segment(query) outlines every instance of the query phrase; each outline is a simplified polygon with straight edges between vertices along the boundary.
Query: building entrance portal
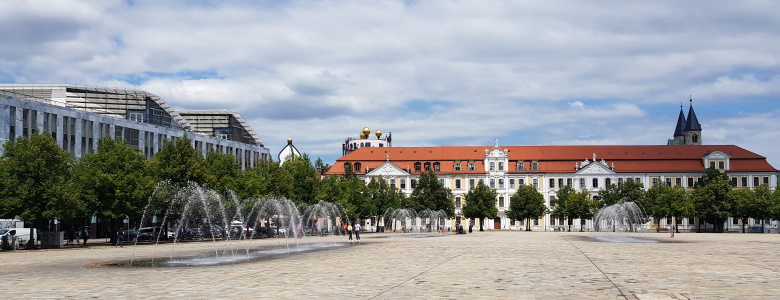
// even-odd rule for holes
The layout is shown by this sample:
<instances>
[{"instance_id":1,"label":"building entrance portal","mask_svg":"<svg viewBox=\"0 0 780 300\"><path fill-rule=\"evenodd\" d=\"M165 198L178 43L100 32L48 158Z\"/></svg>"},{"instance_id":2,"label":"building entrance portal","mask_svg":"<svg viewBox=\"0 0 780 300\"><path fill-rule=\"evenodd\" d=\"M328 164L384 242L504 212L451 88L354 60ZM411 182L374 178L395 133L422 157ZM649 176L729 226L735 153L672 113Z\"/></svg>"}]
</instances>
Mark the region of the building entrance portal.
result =
<instances>
[{"instance_id":1,"label":"building entrance portal","mask_svg":"<svg viewBox=\"0 0 780 300\"><path fill-rule=\"evenodd\" d=\"M501 229L501 219L498 217L494 219L494 224L493 228L496 229Z\"/></svg>"}]
</instances>

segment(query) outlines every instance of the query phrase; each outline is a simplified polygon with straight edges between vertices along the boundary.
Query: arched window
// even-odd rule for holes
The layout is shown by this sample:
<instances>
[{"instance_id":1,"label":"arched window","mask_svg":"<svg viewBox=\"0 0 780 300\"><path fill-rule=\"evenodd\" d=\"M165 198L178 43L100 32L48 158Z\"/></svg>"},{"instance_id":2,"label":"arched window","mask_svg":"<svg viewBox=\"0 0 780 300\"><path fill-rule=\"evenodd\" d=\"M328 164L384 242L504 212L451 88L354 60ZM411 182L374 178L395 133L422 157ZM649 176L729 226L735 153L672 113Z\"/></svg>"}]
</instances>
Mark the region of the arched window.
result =
<instances>
[{"instance_id":1,"label":"arched window","mask_svg":"<svg viewBox=\"0 0 780 300\"><path fill-rule=\"evenodd\" d=\"M434 171L438 172L439 170L440 172L440 163L438 162L436 162L432 165L434 165Z\"/></svg>"},{"instance_id":2,"label":"arched window","mask_svg":"<svg viewBox=\"0 0 780 300\"><path fill-rule=\"evenodd\" d=\"M414 169L416 172L420 172L421 170L421 163L419 162L415 162L414 165Z\"/></svg>"},{"instance_id":3,"label":"arched window","mask_svg":"<svg viewBox=\"0 0 780 300\"><path fill-rule=\"evenodd\" d=\"M431 167L431 163L430 162L426 162L425 164L424 162L424 170L426 171L430 171Z\"/></svg>"},{"instance_id":4,"label":"arched window","mask_svg":"<svg viewBox=\"0 0 780 300\"><path fill-rule=\"evenodd\" d=\"M698 135L694 134L692 137L693 144L694 143L698 143Z\"/></svg>"}]
</instances>

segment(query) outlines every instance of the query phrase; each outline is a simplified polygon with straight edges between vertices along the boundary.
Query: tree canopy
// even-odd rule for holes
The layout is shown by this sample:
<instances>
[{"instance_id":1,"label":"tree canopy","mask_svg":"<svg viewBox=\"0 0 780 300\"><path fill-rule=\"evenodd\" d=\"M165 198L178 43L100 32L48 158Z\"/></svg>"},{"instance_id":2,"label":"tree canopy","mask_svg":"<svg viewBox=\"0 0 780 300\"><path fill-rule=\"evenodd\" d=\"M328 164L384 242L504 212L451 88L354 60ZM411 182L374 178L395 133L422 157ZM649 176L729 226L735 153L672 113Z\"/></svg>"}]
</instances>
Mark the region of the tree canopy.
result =
<instances>
[{"instance_id":1,"label":"tree canopy","mask_svg":"<svg viewBox=\"0 0 780 300\"><path fill-rule=\"evenodd\" d=\"M454 204L452 201L452 197L451 190L445 187L437 178L437 177L433 171L430 171L421 173L419 180L410 197L409 198L411 207L418 211L426 209L437 210L443 210L449 218L454 216Z\"/></svg>"},{"instance_id":2,"label":"tree canopy","mask_svg":"<svg viewBox=\"0 0 780 300\"><path fill-rule=\"evenodd\" d=\"M643 184L641 182L629 179L620 184L611 184L609 185L598 193L601 207L605 207L610 206L619 202L625 198L631 199L633 201L642 202L645 195Z\"/></svg>"},{"instance_id":3,"label":"tree canopy","mask_svg":"<svg viewBox=\"0 0 780 300\"><path fill-rule=\"evenodd\" d=\"M508 217L514 220L526 220L526 231L530 231L530 219L538 218L545 214L547 209L543 195L537 191L537 189L532 186L526 185L520 185L518 189L510 199L510 204L509 209L506 213Z\"/></svg>"},{"instance_id":4,"label":"tree canopy","mask_svg":"<svg viewBox=\"0 0 780 300\"><path fill-rule=\"evenodd\" d=\"M498 212L495 201L496 201L497 193L488 187L481 181L479 181L476 186L471 188L468 192L465 197L466 202L462 209L463 215L467 218L474 218L480 220L480 231L484 231L482 219L490 219L495 218Z\"/></svg>"},{"instance_id":5,"label":"tree canopy","mask_svg":"<svg viewBox=\"0 0 780 300\"><path fill-rule=\"evenodd\" d=\"M698 216L709 223L714 225L715 232L723 232L723 224L728 216L731 209L731 203L728 195L732 188L731 184L727 175L713 168L709 168L706 173L696 185L692 195L695 212Z\"/></svg>"}]
</instances>

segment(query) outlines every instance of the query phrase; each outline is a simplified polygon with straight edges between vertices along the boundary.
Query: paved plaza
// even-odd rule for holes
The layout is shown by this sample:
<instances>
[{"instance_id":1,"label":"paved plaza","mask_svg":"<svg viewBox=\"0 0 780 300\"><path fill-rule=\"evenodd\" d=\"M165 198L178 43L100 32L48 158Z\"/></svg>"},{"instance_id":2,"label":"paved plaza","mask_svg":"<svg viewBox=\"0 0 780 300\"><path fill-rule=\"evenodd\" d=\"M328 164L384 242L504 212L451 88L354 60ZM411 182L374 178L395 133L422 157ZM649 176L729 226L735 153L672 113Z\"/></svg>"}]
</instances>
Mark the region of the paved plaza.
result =
<instances>
[{"instance_id":1,"label":"paved plaza","mask_svg":"<svg viewBox=\"0 0 780 300\"><path fill-rule=\"evenodd\" d=\"M267 239L231 244L206 242L116 247L106 245L103 240L91 240L89 246L64 249L0 252L0 290L4 299L67 298L130 299L409 299L729 299L780 299L780 261L777 250L780 245L780 234L709 234L681 233L672 239L666 234L648 234L650 238L674 242L654 243L617 243L595 242L588 233L495 231L462 235L444 234L434 237L413 237L403 234L364 233L360 244L347 244L332 250L285 255L274 259L206 267L124 268L95 266L110 262L170 255L184 255L233 249L293 247L307 243L346 242L346 237L308 237L301 240Z\"/></svg>"}]
</instances>

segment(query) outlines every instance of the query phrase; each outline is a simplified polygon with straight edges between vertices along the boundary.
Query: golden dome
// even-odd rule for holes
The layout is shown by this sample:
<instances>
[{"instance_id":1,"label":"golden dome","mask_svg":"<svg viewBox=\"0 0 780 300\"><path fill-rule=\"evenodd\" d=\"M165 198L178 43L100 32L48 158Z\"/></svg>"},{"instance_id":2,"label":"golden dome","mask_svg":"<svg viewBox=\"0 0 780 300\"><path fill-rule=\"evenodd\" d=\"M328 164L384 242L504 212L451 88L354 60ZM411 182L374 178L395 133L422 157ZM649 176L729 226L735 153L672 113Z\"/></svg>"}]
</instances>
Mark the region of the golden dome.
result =
<instances>
[{"instance_id":1,"label":"golden dome","mask_svg":"<svg viewBox=\"0 0 780 300\"><path fill-rule=\"evenodd\" d=\"M363 139L367 139L370 133L370 129L368 127L364 127L361 132L360 134L360 138Z\"/></svg>"},{"instance_id":2,"label":"golden dome","mask_svg":"<svg viewBox=\"0 0 780 300\"><path fill-rule=\"evenodd\" d=\"M288 144L291 144L293 142L293 138L291 137L290 136L287 140Z\"/></svg>"},{"instance_id":3,"label":"golden dome","mask_svg":"<svg viewBox=\"0 0 780 300\"><path fill-rule=\"evenodd\" d=\"M377 130L375 133L375 134L377 138L381 137L382 133L381 130Z\"/></svg>"}]
</instances>

